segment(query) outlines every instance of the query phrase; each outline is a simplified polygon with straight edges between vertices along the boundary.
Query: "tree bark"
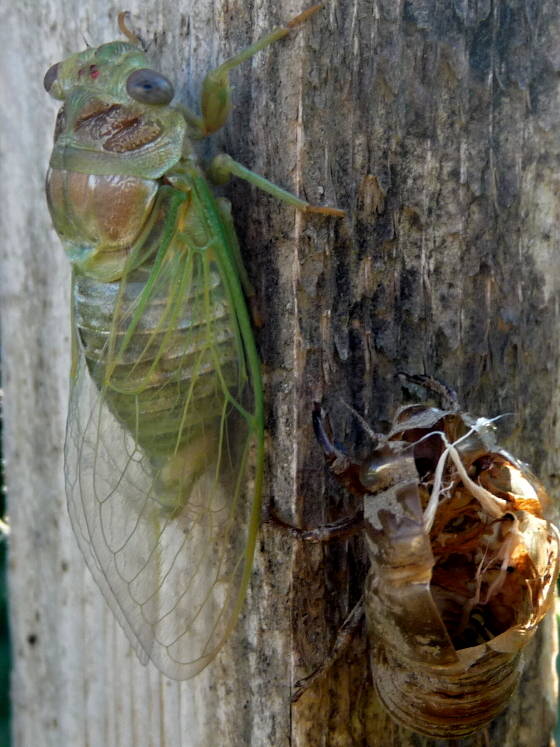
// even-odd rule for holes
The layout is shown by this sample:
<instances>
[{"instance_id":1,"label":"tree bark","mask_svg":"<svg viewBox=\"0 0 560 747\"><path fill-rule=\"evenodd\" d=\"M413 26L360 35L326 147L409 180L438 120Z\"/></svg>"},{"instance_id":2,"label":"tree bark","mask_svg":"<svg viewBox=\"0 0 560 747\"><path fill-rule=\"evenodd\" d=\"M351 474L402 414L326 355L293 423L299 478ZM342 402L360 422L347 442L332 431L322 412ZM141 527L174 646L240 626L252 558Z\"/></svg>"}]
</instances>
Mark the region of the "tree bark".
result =
<instances>
[{"instance_id":1,"label":"tree bark","mask_svg":"<svg viewBox=\"0 0 560 747\"><path fill-rule=\"evenodd\" d=\"M359 450L367 439L344 402L355 408L377 432L387 427L397 406L407 397L394 373L400 370L435 375L457 390L464 407L477 416L509 413L506 447L528 462L554 493L560 472L558 412L560 281L559 128L560 6L552 0L339 0L328 4L291 36L233 72L234 109L229 126L212 140L238 160L312 202L347 209L345 220L304 216L237 181L228 188L246 264L266 321L257 336L265 373L268 443L266 500L286 519L311 527L345 516L352 507L328 476L311 428L311 403L323 400L339 438ZM2 326L5 435L11 536L10 559L11 623L14 658L12 685L15 746L156 747L366 745L438 745L395 726L374 697L363 631L334 666L291 707L293 682L323 664L345 619L362 592L366 568L361 538L310 547L265 524L261 531L251 588L241 622L219 659L194 680L178 684L139 664L85 569L71 533L64 500L62 453L69 362L68 267L48 216L42 191L56 110L40 84L48 66L88 43L94 46L118 37L114 2L19 3L3 10L0 31L4 104L2 116ZM155 5L129 4L163 72L176 82L181 97L193 107L204 74L228 56L303 10L305 6L162 0ZM550 618L525 652L526 671L506 713L481 734L459 744L546 747L555 718L554 625Z\"/></svg>"}]
</instances>

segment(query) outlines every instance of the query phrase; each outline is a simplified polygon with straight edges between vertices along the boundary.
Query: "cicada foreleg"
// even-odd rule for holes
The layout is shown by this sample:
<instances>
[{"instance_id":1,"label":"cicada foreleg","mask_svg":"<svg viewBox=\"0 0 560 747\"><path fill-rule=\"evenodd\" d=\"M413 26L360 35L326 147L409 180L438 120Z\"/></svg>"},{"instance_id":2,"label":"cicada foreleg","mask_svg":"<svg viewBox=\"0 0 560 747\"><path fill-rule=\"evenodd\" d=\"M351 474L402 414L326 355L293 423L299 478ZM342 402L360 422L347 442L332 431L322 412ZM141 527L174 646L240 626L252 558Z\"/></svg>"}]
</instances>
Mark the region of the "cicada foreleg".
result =
<instances>
[{"instance_id":1,"label":"cicada foreleg","mask_svg":"<svg viewBox=\"0 0 560 747\"><path fill-rule=\"evenodd\" d=\"M292 703L296 703L307 690L327 673L344 653L349 649L364 621L364 598L362 597L352 610L339 630L334 644L329 655L317 669L309 675L295 683L294 687L294 691L291 698Z\"/></svg>"},{"instance_id":2,"label":"cicada foreleg","mask_svg":"<svg viewBox=\"0 0 560 747\"><path fill-rule=\"evenodd\" d=\"M229 80L229 71L248 60L260 51L286 36L295 28L303 23L312 15L322 7L319 3L303 12L294 18L283 27L276 29L227 60L214 70L208 73L203 82L201 97L201 107L202 115L201 126L204 135L211 134L223 127L228 118L231 108L231 88Z\"/></svg>"},{"instance_id":3,"label":"cicada foreleg","mask_svg":"<svg viewBox=\"0 0 560 747\"><path fill-rule=\"evenodd\" d=\"M313 412L313 424L316 436L322 447L332 472L359 500L358 508L353 514L337 521L310 529L302 529L280 519L271 508L266 521L298 540L314 543L321 543L348 538L363 531L364 522L362 500L364 490L359 487L358 465L339 449L334 442L328 417L319 405L315 404ZM295 703L316 682L326 675L341 657L348 651L363 623L364 617L364 598L361 597L338 631L333 646L321 665L310 674L295 683L291 701Z\"/></svg>"},{"instance_id":4,"label":"cicada foreleg","mask_svg":"<svg viewBox=\"0 0 560 747\"><path fill-rule=\"evenodd\" d=\"M292 703L296 703L311 686L327 674L340 658L344 654L348 651L363 623L364 617L364 600L362 596L339 629L333 646L321 665L310 674L294 683L294 689L291 699ZM274 512L269 509L269 514L266 521L296 539L313 543L321 543L339 539L346 539L360 532L363 526L363 517L361 509L358 513L350 517L335 522L310 529L303 529L294 526L276 516Z\"/></svg>"},{"instance_id":5,"label":"cicada foreleg","mask_svg":"<svg viewBox=\"0 0 560 747\"><path fill-rule=\"evenodd\" d=\"M214 133L223 127L229 116L231 109L231 88L229 78L229 72L239 65L248 60L260 51L288 35L292 30L300 25L321 8L323 4L316 4L292 19L286 25L273 31L227 60L206 75L202 85L200 105L202 116L198 115L184 105L176 103L174 107L180 110L188 124L193 138L202 138ZM129 34L127 29L124 33Z\"/></svg>"},{"instance_id":6,"label":"cicada foreleg","mask_svg":"<svg viewBox=\"0 0 560 747\"><path fill-rule=\"evenodd\" d=\"M354 513L337 521L309 529L303 529L295 526L278 517L274 509L269 506L266 521L297 539L314 543L327 542L337 539L346 539L360 532L363 526L363 508L361 500L365 491L359 480L359 464L351 459L335 445L329 420L319 404L315 403L313 411L313 425L315 434L324 451L326 460L330 465L331 472L336 476L337 480L347 488L349 492L358 498L360 502Z\"/></svg>"}]
</instances>

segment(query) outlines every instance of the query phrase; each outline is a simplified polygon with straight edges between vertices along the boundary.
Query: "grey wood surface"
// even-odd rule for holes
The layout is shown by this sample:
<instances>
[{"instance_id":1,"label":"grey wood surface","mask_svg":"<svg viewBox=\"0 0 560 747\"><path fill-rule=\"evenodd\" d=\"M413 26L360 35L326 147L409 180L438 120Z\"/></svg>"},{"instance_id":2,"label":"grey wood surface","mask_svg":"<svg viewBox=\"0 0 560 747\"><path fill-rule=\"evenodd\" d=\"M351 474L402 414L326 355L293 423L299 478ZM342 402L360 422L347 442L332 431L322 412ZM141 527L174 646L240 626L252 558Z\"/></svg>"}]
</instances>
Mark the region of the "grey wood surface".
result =
<instances>
[{"instance_id":1,"label":"grey wood surface","mask_svg":"<svg viewBox=\"0 0 560 747\"><path fill-rule=\"evenodd\" d=\"M284 517L312 527L346 514L350 503L328 478L311 430L311 404L324 400L340 438L360 449L366 438L342 401L355 407L377 431L387 427L395 408L408 396L394 376L397 370L432 373L456 388L464 405L476 416L512 413L503 426L509 450L532 465L553 493L558 489L559 305L560 6L552 0L341 0L330 2L298 32L233 73L234 111L229 126L212 140L241 162L312 201L347 209L346 221L303 216L238 182L228 188L248 269L266 321L257 336L265 370L268 445L266 497ZM79 48L116 39L116 12L113 2L26 1L0 9L1 140L0 169L2 370L5 399L5 444L11 525L10 574L13 672L14 744L18 747L139 747L435 745L392 724L373 696L363 637L293 708L289 702L293 682L322 663L363 585L365 566L360 540L305 547L267 525L261 531L250 595L239 628L218 660L195 680L178 684L139 664L84 568L69 527L64 498L62 455L69 361L68 267L46 211L43 188L56 108L41 86L47 66ZM154 58L191 105L206 70L306 7L300 4L152 0L128 5L153 47ZM554 626L550 619L526 653L526 674L507 712L484 733L460 744L546 747L555 715Z\"/></svg>"}]
</instances>

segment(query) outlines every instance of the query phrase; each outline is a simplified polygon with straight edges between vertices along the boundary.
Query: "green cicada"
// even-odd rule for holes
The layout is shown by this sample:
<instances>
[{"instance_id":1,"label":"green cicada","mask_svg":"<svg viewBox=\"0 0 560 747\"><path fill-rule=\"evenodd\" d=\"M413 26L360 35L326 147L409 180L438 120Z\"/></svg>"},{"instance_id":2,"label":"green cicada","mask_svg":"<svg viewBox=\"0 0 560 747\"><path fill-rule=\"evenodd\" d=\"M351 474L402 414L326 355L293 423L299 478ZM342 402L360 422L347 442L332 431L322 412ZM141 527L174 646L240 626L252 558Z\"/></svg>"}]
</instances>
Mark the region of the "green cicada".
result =
<instances>
[{"instance_id":1,"label":"green cicada","mask_svg":"<svg viewBox=\"0 0 560 747\"><path fill-rule=\"evenodd\" d=\"M223 127L230 110L229 70L288 33L316 10L315 6L230 59L205 77L200 116L172 102L175 93L169 80L151 68L139 40L120 19L121 30L130 38L86 49L49 68L44 80L46 91L64 102L59 112L47 181L47 198L53 222L72 265L73 364L65 454L67 495L73 528L89 568L139 656L173 679L187 679L202 670L219 651L237 619L250 577L260 512L264 455L263 398L260 367L245 299L250 292L227 202L215 197L208 183L235 174L304 211L341 215L340 210L310 206L221 154L205 169L194 153L193 142Z\"/></svg>"}]
</instances>

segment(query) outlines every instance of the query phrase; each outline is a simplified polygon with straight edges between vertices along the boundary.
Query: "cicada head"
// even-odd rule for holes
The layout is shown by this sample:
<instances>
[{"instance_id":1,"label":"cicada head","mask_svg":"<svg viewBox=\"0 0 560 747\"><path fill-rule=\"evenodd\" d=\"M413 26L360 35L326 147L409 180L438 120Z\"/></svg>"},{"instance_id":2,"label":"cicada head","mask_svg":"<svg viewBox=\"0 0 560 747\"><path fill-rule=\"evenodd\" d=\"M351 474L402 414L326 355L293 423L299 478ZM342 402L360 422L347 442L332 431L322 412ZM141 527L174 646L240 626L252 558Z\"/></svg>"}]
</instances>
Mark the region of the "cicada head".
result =
<instances>
[{"instance_id":1,"label":"cicada head","mask_svg":"<svg viewBox=\"0 0 560 747\"><path fill-rule=\"evenodd\" d=\"M50 67L44 78L44 87L51 96L64 102L57 119L48 183L54 169L64 182L68 173L86 174L95 177L112 177L158 179L180 160L186 137L186 123L181 113L169 106L174 96L173 84L162 74L151 68L148 56L141 48L130 42L113 41L72 55ZM70 201L85 201L72 193ZM76 193L75 185L70 185L70 192ZM119 198L113 194L113 203L117 204Z\"/></svg>"},{"instance_id":2,"label":"cicada head","mask_svg":"<svg viewBox=\"0 0 560 747\"><path fill-rule=\"evenodd\" d=\"M550 502L540 481L497 444L491 422L483 418L476 419L456 409L446 411L417 404L398 411L389 434L359 468L364 498L364 533L371 566L366 589L366 610L374 681L380 698L393 718L410 729L437 738L461 737L477 730L504 710L520 676L520 654L553 602L559 555L558 529L543 515Z\"/></svg>"},{"instance_id":3,"label":"cicada head","mask_svg":"<svg viewBox=\"0 0 560 747\"><path fill-rule=\"evenodd\" d=\"M44 87L54 98L64 100L76 88L95 94L111 95L117 100L125 102L131 99L145 104L160 105L169 104L174 95L174 89L170 81L162 74L149 68L149 62L145 53L135 45L128 42L115 41L71 55L65 60L50 67L44 78Z\"/></svg>"}]
</instances>

